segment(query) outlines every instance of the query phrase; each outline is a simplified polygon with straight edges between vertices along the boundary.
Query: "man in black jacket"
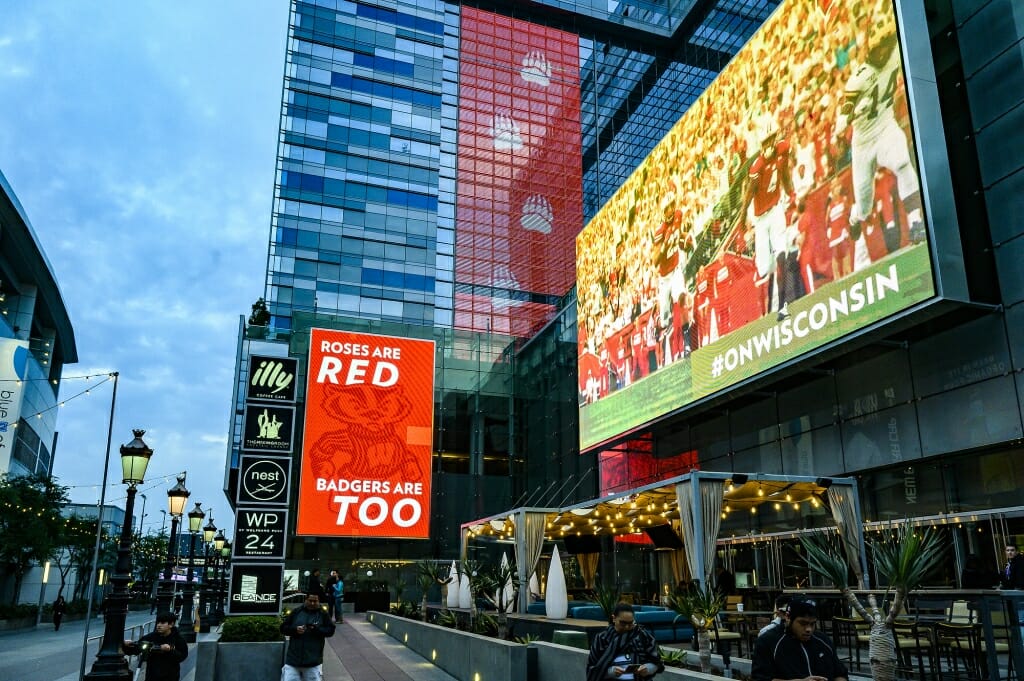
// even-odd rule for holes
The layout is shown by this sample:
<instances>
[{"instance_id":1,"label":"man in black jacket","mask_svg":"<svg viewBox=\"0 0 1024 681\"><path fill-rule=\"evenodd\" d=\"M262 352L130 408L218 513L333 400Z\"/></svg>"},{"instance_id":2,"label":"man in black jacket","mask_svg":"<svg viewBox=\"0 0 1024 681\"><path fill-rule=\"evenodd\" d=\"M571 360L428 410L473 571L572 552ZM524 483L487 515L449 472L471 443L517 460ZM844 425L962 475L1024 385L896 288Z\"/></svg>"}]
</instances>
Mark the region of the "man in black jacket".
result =
<instances>
[{"instance_id":1,"label":"man in black jacket","mask_svg":"<svg viewBox=\"0 0 1024 681\"><path fill-rule=\"evenodd\" d=\"M751 674L752 681L794 680L813 681L848 681L848 672L835 653L831 640L825 635L815 630L817 618L814 601L796 595L788 604L788 623L783 627L776 627L757 638L753 656Z\"/></svg>"},{"instance_id":2,"label":"man in black jacket","mask_svg":"<svg viewBox=\"0 0 1024 681\"><path fill-rule=\"evenodd\" d=\"M187 658L188 652L187 643L174 625L176 618L172 612L163 612L157 615L154 631L141 637L139 641L124 640L123 651L128 654L143 654L145 658L146 681L180 681L180 663Z\"/></svg>"},{"instance_id":3,"label":"man in black jacket","mask_svg":"<svg viewBox=\"0 0 1024 681\"><path fill-rule=\"evenodd\" d=\"M293 610L280 626L281 633L289 637L289 641L283 670L282 681L321 681L322 675L323 651L326 638L334 635L336 627L326 611L320 605L320 600L318 594L308 593L304 603L304 607Z\"/></svg>"},{"instance_id":4,"label":"man in black jacket","mask_svg":"<svg viewBox=\"0 0 1024 681\"><path fill-rule=\"evenodd\" d=\"M596 635L591 646L586 669L587 681L601 681L605 679L616 679L620 681L631 681L637 679L647 679L664 670L659 647L653 635L635 622L635 614L632 605L620 602L614 607L611 626Z\"/></svg>"},{"instance_id":5,"label":"man in black jacket","mask_svg":"<svg viewBox=\"0 0 1024 681\"><path fill-rule=\"evenodd\" d=\"M1015 545L1009 544L1005 548L1005 553L1007 562L1002 571L1000 577L1000 586L1004 589L1024 589L1024 556L1019 553Z\"/></svg>"}]
</instances>

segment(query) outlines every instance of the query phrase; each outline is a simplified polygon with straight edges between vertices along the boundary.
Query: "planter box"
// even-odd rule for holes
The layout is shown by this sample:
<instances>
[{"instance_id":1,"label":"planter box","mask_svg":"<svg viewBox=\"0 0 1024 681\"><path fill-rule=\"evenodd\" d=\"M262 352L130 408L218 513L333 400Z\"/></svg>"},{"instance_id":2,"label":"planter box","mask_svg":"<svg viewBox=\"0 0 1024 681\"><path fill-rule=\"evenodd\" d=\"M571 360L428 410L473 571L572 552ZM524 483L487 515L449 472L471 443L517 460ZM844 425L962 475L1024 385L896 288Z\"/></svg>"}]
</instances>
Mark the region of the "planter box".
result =
<instances>
[{"instance_id":1,"label":"planter box","mask_svg":"<svg viewBox=\"0 0 1024 681\"><path fill-rule=\"evenodd\" d=\"M36 624L36 614L29 617L15 618L0 620L0 631L5 631L29 628L35 628Z\"/></svg>"},{"instance_id":2,"label":"planter box","mask_svg":"<svg viewBox=\"0 0 1024 681\"><path fill-rule=\"evenodd\" d=\"M285 641L278 642L262 642L216 643L216 659L214 665L214 681L252 681L264 679L280 679L284 656ZM197 674L196 681L200 680Z\"/></svg>"}]
</instances>

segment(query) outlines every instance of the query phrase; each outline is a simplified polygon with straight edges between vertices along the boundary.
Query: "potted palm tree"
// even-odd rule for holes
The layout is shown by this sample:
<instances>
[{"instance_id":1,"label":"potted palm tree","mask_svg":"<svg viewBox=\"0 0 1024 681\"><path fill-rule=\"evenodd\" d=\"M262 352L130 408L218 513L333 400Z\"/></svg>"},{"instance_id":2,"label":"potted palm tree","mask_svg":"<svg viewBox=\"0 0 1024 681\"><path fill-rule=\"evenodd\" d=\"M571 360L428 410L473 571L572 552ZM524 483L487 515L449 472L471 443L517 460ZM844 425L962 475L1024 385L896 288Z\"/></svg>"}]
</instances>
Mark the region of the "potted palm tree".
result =
<instances>
[{"instance_id":1,"label":"potted palm tree","mask_svg":"<svg viewBox=\"0 0 1024 681\"><path fill-rule=\"evenodd\" d=\"M515 595L519 585L518 575L514 566L507 562L503 555L503 560L498 566L485 570L481 585L481 592L486 601L497 610L496 621L499 638L503 640L507 639L507 614L510 607L515 601Z\"/></svg>"},{"instance_id":2,"label":"potted palm tree","mask_svg":"<svg viewBox=\"0 0 1024 681\"><path fill-rule=\"evenodd\" d=\"M895 621L903 609L908 593L920 587L924 579L942 561L944 548L940 535L931 528L914 528L909 520L891 526L880 539L868 542L877 571L889 584L880 604L874 594L868 593L866 606L848 585L849 570L844 552L833 534L818 532L801 538L808 568L821 576L839 590L846 601L870 626L869 656L873 678L877 681L895 681L897 660L893 630Z\"/></svg>"},{"instance_id":3,"label":"potted palm tree","mask_svg":"<svg viewBox=\"0 0 1024 681\"><path fill-rule=\"evenodd\" d=\"M701 586L669 597L668 604L670 608L687 619L693 625L698 641L698 655L702 672L711 674L711 647L710 630L715 626L715 621L724 606L726 598L724 594L717 593L709 586Z\"/></svg>"},{"instance_id":4,"label":"potted palm tree","mask_svg":"<svg viewBox=\"0 0 1024 681\"><path fill-rule=\"evenodd\" d=\"M591 594L592 598L602 609L604 613L606 622L610 622L615 607L619 601L621 596L621 592L617 584L606 585L602 582L598 582Z\"/></svg>"},{"instance_id":5,"label":"potted palm tree","mask_svg":"<svg viewBox=\"0 0 1024 681\"><path fill-rule=\"evenodd\" d=\"M427 622L427 616L428 594L429 589L435 585L441 586L447 583L449 579L442 576L442 570L437 562L427 560L423 560L416 563L417 577L417 582L422 594L421 609L421 617L422 621Z\"/></svg>"}]
</instances>

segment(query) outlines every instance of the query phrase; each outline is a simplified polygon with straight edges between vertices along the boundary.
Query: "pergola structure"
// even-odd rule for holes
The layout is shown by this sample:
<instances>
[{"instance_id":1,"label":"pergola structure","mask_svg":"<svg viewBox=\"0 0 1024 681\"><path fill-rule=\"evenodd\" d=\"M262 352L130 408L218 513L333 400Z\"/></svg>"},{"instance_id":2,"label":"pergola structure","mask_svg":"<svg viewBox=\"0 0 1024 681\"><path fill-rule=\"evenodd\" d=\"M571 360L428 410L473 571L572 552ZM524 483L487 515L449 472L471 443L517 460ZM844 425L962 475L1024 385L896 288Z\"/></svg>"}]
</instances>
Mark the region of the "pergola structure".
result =
<instances>
[{"instance_id":1,"label":"pergola structure","mask_svg":"<svg viewBox=\"0 0 1024 681\"><path fill-rule=\"evenodd\" d=\"M594 500L560 508L522 507L461 525L461 556L466 558L469 540L475 536L498 538L514 543L517 571L520 584L526 585L536 569L545 541L554 541L572 535L620 535L642 532L646 528L679 520L685 556L693 579L703 584L714 568L715 550L722 519L734 511L755 511L763 504L809 504L815 507L824 505L830 510L842 545L860 586L866 588L866 559L857 485L855 478L837 478L693 471L682 475ZM520 588L519 612L526 612L528 589Z\"/></svg>"}]
</instances>

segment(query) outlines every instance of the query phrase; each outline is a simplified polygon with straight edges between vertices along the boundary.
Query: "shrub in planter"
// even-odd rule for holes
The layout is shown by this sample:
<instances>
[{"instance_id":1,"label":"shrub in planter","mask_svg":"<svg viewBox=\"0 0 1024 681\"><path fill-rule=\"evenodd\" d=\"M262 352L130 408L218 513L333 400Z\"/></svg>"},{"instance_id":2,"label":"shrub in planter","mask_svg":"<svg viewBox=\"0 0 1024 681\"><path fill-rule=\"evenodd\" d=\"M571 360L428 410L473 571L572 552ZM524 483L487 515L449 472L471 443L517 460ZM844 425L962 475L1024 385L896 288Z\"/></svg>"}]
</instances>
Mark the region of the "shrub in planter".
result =
<instances>
[{"instance_id":1,"label":"shrub in planter","mask_svg":"<svg viewBox=\"0 0 1024 681\"><path fill-rule=\"evenodd\" d=\"M0 619L20 619L24 618L35 617L37 613L37 606L29 604L19 604L15 605L7 604L0 604Z\"/></svg>"},{"instance_id":2,"label":"shrub in planter","mask_svg":"<svg viewBox=\"0 0 1024 681\"><path fill-rule=\"evenodd\" d=\"M257 642L280 641L284 638L280 631L281 618L274 616L237 616L226 618L221 627L220 642Z\"/></svg>"}]
</instances>

